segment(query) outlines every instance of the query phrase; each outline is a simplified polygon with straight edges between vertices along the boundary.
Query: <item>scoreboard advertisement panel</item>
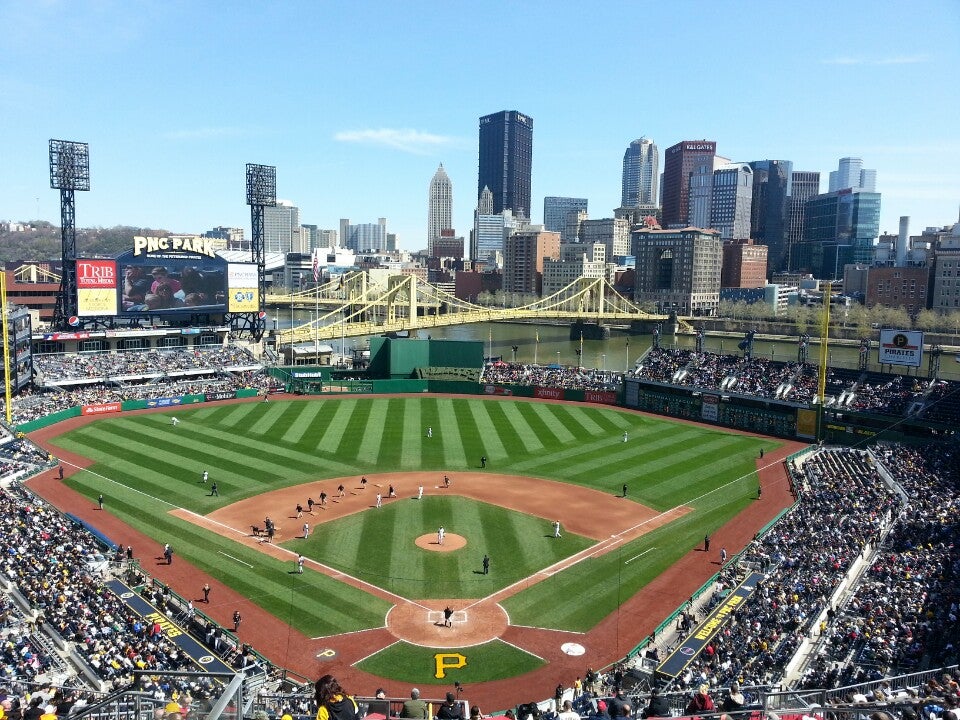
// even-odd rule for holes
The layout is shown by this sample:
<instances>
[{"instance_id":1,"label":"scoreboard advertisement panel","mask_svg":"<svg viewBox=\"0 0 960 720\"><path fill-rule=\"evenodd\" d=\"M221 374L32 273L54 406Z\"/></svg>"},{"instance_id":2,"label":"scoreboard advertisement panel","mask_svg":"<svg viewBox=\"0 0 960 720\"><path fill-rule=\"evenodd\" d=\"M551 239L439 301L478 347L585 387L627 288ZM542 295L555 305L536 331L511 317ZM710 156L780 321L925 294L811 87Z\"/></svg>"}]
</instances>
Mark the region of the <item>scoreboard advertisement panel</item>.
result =
<instances>
[{"instance_id":1,"label":"scoreboard advertisement panel","mask_svg":"<svg viewBox=\"0 0 960 720\"><path fill-rule=\"evenodd\" d=\"M228 267L228 286L229 290L228 303L228 312L255 312L259 310L260 303L258 283L258 266L251 263L244 264L230 263Z\"/></svg>"},{"instance_id":2,"label":"scoreboard advertisement panel","mask_svg":"<svg viewBox=\"0 0 960 720\"><path fill-rule=\"evenodd\" d=\"M113 316L117 314L117 265L114 259L78 259L76 263L77 279L77 313L79 317L102 316Z\"/></svg>"}]
</instances>

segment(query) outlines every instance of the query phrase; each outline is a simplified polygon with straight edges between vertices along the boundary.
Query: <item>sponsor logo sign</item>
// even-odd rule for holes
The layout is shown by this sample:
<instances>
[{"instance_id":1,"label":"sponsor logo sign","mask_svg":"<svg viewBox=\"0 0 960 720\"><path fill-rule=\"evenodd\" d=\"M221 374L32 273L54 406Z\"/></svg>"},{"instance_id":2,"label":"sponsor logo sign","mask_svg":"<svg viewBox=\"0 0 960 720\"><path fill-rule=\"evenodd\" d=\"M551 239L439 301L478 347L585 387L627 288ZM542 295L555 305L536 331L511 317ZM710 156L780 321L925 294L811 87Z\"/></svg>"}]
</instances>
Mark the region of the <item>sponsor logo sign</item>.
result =
<instances>
[{"instance_id":1,"label":"sponsor logo sign","mask_svg":"<svg viewBox=\"0 0 960 720\"><path fill-rule=\"evenodd\" d=\"M484 386L484 393L488 395L495 395L508 396L512 395L512 390L501 386L488 384Z\"/></svg>"},{"instance_id":2,"label":"sponsor logo sign","mask_svg":"<svg viewBox=\"0 0 960 720\"><path fill-rule=\"evenodd\" d=\"M182 404L182 397L169 397L167 398L154 398L146 400L147 407L154 408L160 408L164 407L177 406Z\"/></svg>"},{"instance_id":3,"label":"sponsor logo sign","mask_svg":"<svg viewBox=\"0 0 960 720\"><path fill-rule=\"evenodd\" d=\"M77 300L78 316L82 317L101 316L112 316L117 314L117 264L115 260L85 259L78 259L76 263L77 277Z\"/></svg>"},{"instance_id":4,"label":"sponsor logo sign","mask_svg":"<svg viewBox=\"0 0 960 720\"><path fill-rule=\"evenodd\" d=\"M79 331L81 332L44 333L43 338L45 340L51 340L55 341L60 340L71 340L88 339L93 335L89 332Z\"/></svg>"},{"instance_id":5,"label":"sponsor logo sign","mask_svg":"<svg viewBox=\"0 0 960 720\"><path fill-rule=\"evenodd\" d=\"M711 422L718 422L718 412L720 397L716 395L705 395L702 396L701 418Z\"/></svg>"},{"instance_id":6,"label":"sponsor logo sign","mask_svg":"<svg viewBox=\"0 0 960 720\"><path fill-rule=\"evenodd\" d=\"M229 263L228 268L228 312L258 312L260 303L258 276L258 266L250 263Z\"/></svg>"},{"instance_id":7,"label":"sponsor logo sign","mask_svg":"<svg viewBox=\"0 0 960 720\"><path fill-rule=\"evenodd\" d=\"M561 400L564 396L564 390L561 388L535 387L534 390L534 397L548 399L554 399Z\"/></svg>"},{"instance_id":8,"label":"sponsor logo sign","mask_svg":"<svg viewBox=\"0 0 960 720\"><path fill-rule=\"evenodd\" d=\"M915 367L920 367L922 361L923 347L923 333L919 331L898 330L890 329L882 329L880 333L879 352L879 363Z\"/></svg>"},{"instance_id":9,"label":"sponsor logo sign","mask_svg":"<svg viewBox=\"0 0 960 720\"><path fill-rule=\"evenodd\" d=\"M586 390L584 393L585 402L609 404L616 404L616 393L611 391L600 391Z\"/></svg>"},{"instance_id":10,"label":"sponsor logo sign","mask_svg":"<svg viewBox=\"0 0 960 720\"><path fill-rule=\"evenodd\" d=\"M205 397L206 401L214 401L232 399L236 397L236 393L233 391L219 391L221 392L206 393Z\"/></svg>"},{"instance_id":11,"label":"sponsor logo sign","mask_svg":"<svg viewBox=\"0 0 960 720\"><path fill-rule=\"evenodd\" d=\"M133 255L173 252L184 253L194 253L211 257L216 256L212 239L195 236L191 237L166 237L134 236L134 242Z\"/></svg>"},{"instance_id":12,"label":"sponsor logo sign","mask_svg":"<svg viewBox=\"0 0 960 720\"><path fill-rule=\"evenodd\" d=\"M121 404L122 403L117 402L113 403L109 403L89 405L82 406L82 415L87 416L98 415L110 413L117 413L122 411Z\"/></svg>"}]
</instances>

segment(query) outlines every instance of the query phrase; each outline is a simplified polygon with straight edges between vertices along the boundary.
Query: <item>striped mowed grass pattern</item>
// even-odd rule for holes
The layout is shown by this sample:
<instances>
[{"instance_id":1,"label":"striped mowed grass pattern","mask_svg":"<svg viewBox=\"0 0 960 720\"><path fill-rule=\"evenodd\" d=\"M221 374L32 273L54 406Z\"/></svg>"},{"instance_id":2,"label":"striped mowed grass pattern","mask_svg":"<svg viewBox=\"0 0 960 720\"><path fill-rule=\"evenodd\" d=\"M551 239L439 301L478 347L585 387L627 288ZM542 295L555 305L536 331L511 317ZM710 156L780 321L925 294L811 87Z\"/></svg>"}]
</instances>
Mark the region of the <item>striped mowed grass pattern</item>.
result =
<instances>
[{"instance_id":1,"label":"striped mowed grass pattern","mask_svg":"<svg viewBox=\"0 0 960 720\"><path fill-rule=\"evenodd\" d=\"M282 619L289 615L291 598L289 566L252 553L237 555L243 548L166 514L175 506L203 514L244 498L317 479L409 470L450 472L478 468L481 454L495 472L549 478L617 494L624 483L630 485L629 499L661 511L689 503L695 512L621 548L620 555L658 548L648 561L632 563L626 573L614 554L581 563L507 600L513 622L581 629L595 623L699 540L745 506L755 489L754 460L760 448L773 449L778 442L658 419L607 407L430 396L401 398L339 396L307 401L225 404L175 409L180 425L173 428L166 413L119 416L87 425L58 438L56 444L95 460L90 472L78 473L69 482L92 499L103 492L110 510L162 543L177 537L178 554L245 593ZM342 552L334 560L362 576L382 577L408 597L429 597L430 569L388 549L397 529L376 530L366 512L314 533L320 561L330 553L322 547L377 544L382 553ZM314 572L304 576L323 590L324 603L298 598L297 626L314 635L381 625L385 606L368 595ZM487 526L524 540L537 534L505 510L450 497L479 528ZM440 560L450 588L472 597L478 590L475 559ZM395 510L377 520L399 527L416 521ZM199 481L204 469L218 485L220 497L210 497ZM520 552L517 567L502 569L514 573L550 560L550 555L528 562ZM330 597L355 617L330 619ZM224 552L254 565L254 570L224 562ZM420 522L430 529L436 509L424 506Z\"/></svg>"}]
</instances>

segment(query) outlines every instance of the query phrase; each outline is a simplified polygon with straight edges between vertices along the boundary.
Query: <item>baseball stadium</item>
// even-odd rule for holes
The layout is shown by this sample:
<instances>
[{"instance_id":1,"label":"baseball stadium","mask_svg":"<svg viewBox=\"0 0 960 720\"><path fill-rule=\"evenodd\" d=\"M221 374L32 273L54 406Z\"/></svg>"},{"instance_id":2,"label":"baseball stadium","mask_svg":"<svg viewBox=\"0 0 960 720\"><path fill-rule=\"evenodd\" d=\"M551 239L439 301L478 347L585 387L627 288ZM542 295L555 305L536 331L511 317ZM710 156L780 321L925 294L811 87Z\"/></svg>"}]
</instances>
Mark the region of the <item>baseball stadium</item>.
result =
<instances>
[{"instance_id":1,"label":"baseball stadium","mask_svg":"<svg viewBox=\"0 0 960 720\"><path fill-rule=\"evenodd\" d=\"M53 326L33 332L29 314L3 298L7 420L0 439L3 512L4 714L28 718L31 709L83 717L314 717L314 680L333 675L369 717L466 717L475 706L489 714L550 719L565 711L587 718L711 715L756 718L945 716L957 703L958 441L960 383L939 378L939 350L922 378L923 333L882 328L878 345L917 357L912 374L888 361L878 369L829 366L829 302L825 305L819 365L807 359L807 339L795 338L797 358L755 358L749 332L732 355L704 351L701 331L679 318L636 313L633 321L654 328L648 346L637 341L626 372L575 364L510 362L485 352L484 343L368 333L370 308L363 309L364 363L285 364L282 332L268 333L263 246L256 241L257 215L269 202L263 166L247 166L255 242L248 262L227 261L201 243L144 238L118 259L78 258L65 241L63 282ZM603 311L584 318L582 284L572 284L569 320L603 327ZM360 335L345 305L332 311L324 333ZM155 286L190 285L190 304L166 305ZM688 331L697 337L696 350L676 349L660 338ZM320 312L305 332L319 346ZM63 190L83 189L65 175Z\"/></svg>"}]
</instances>

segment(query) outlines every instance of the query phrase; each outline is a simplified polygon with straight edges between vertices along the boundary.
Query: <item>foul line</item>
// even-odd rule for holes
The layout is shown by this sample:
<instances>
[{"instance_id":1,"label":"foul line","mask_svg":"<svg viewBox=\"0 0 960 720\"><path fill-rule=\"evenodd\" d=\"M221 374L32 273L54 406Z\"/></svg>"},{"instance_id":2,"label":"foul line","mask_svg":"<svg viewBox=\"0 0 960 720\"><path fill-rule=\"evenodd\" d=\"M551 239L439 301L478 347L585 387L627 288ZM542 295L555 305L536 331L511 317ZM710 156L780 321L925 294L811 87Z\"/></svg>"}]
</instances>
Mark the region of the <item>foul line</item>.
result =
<instances>
[{"instance_id":1,"label":"foul line","mask_svg":"<svg viewBox=\"0 0 960 720\"><path fill-rule=\"evenodd\" d=\"M254 566L222 551L218 551L218 553L227 557L250 568Z\"/></svg>"},{"instance_id":2,"label":"foul line","mask_svg":"<svg viewBox=\"0 0 960 720\"><path fill-rule=\"evenodd\" d=\"M624 560L624 564L628 564L634 560L637 559L654 550L658 548L652 547L646 550L631 558L625 561Z\"/></svg>"}]
</instances>

